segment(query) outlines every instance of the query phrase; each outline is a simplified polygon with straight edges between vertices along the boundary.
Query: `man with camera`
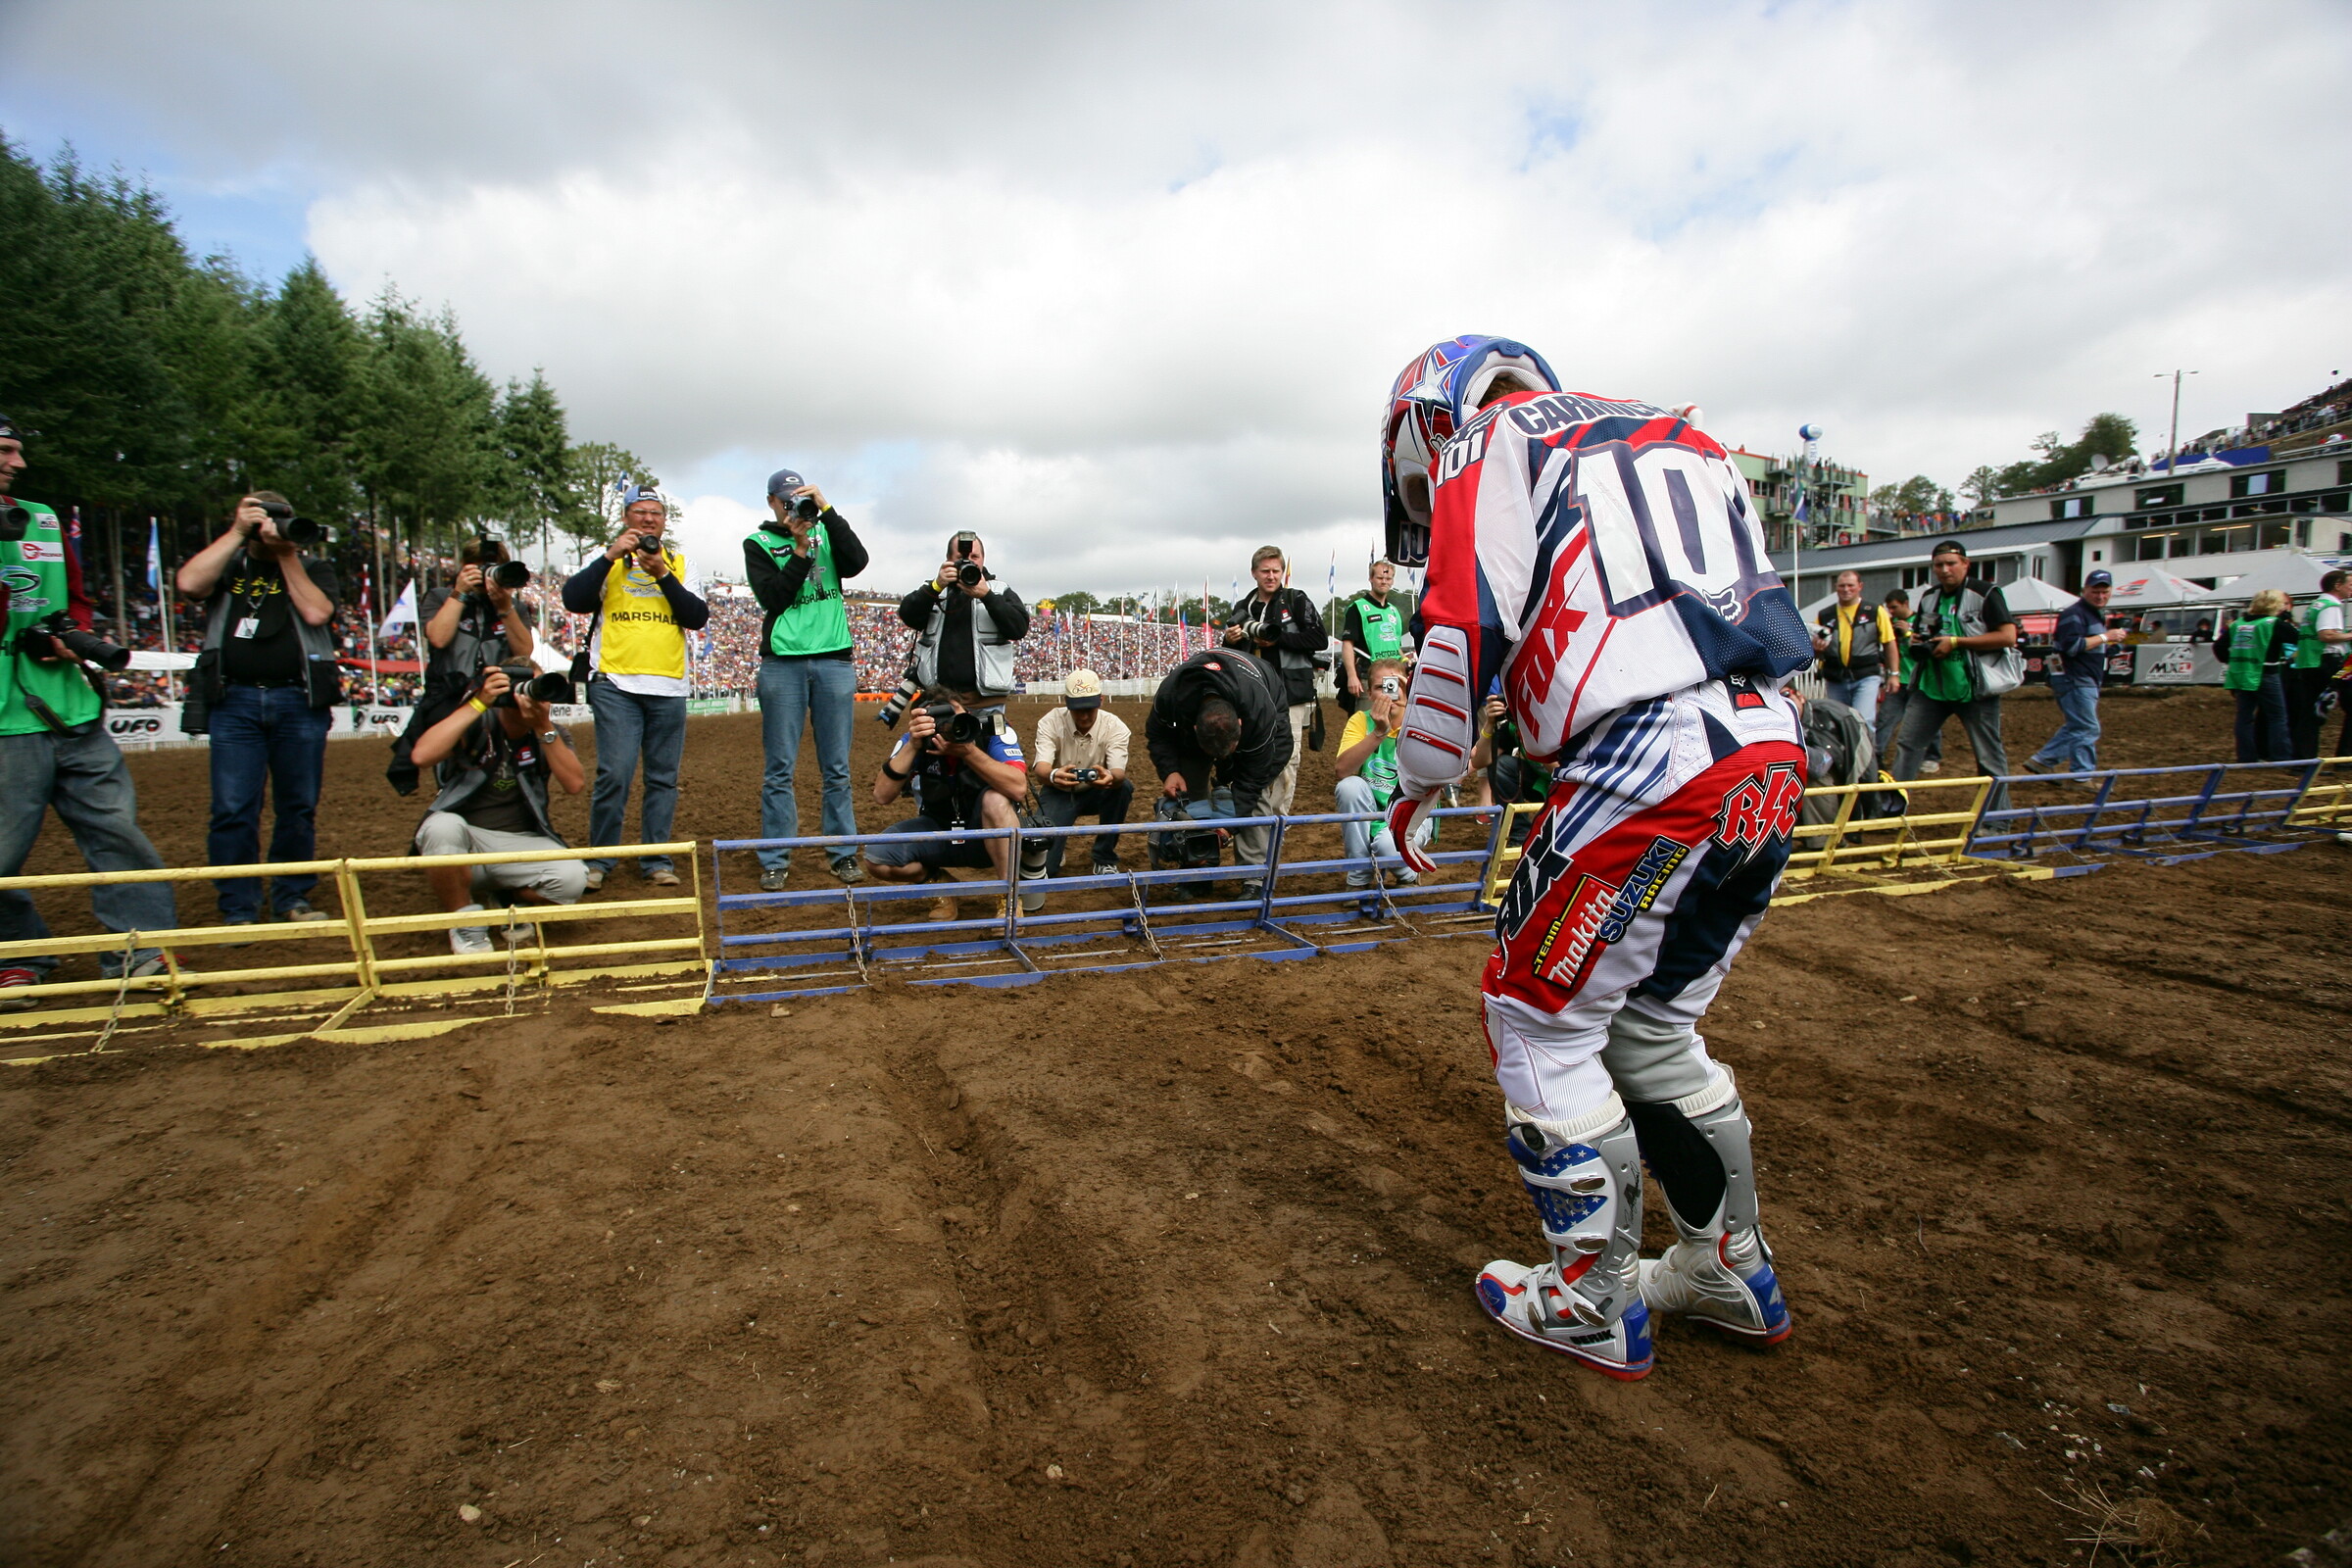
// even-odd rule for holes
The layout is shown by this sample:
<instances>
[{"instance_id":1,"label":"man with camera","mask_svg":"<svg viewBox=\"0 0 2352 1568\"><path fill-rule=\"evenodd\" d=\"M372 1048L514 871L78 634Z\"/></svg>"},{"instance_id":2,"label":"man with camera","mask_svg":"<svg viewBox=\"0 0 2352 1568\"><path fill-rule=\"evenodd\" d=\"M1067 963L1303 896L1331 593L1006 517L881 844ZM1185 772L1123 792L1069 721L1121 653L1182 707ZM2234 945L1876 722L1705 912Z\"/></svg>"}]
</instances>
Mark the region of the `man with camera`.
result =
<instances>
[{"instance_id":1,"label":"man with camera","mask_svg":"<svg viewBox=\"0 0 2352 1568\"><path fill-rule=\"evenodd\" d=\"M1303 591L1286 586L1288 564L1279 546L1261 546L1252 556L1251 570L1256 590L1234 607L1226 621L1226 645L1253 652L1273 671L1285 708L1292 746L1283 772L1264 792L1263 809L1274 814L1291 809L1300 757L1305 749L1305 735L1315 710L1315 656L1326 651L1329 639L1313 602Z\"/></svg>"},{"instance_id":2,"label":"man with camera","mask_svg":"<svg viewBox=\"0 0 2352 1568\"><path fill-rule=\"evenodd\" d=\"M664 543L668 504L652 485L631 485L623 497L623 530L612 545L564 582L562 598L567 612L594 615L586 647L574 661L573 679L587 676L587 699L596 720L597 771L590 808L590 846L622 844L631 783L643 761L640 843L666 843L672 829L689 694L685 633L708 624L709 604L683 586L684 556ZM639 873L653 887L677 887L679 878L666 855L643 858ZM598 890L617 861L606 858L589 861L586 887Z\"/></svg>"},{"instance_id":3,"label":"man with camera","mask_svg":"<svg viewBox=\"0 0 2352 1568\"><path fill-rule=\"evenodd\" d=\"M511 558L502 540L480 534L463 543L452 585L428 590L418 611L424 664L420 697L395 746L386 778L402 796L414 793L420 772L412 753L416 740L451 712L471 692L482 669L506 662L529 663L536 638L528 612L515 594L531 580L528 566ZM355 724L360 705L354 695Z\"/></svg>"},{"instance_id":4,"label":"man with camera","mask_svg":"<svg viewBox=\"0 0 2352 1568\"><path fill-rule=\"evenodd\" d=\"M1402 661L1405 629L1403 608L1389 601L1396 580L1396 565L1384 558L1371 564L1368 591L1348 601L1340 629L1339 706L1351 714L1363 705L1367 663L1384 660Z\"/></svg>"},{"instance_id":5,"label":"man with camera","mask_svg":"<svg viewBox=\"0 0 2352 1568\"><path fill-rule=\"evenodd\" d=\"M1865 727L1875 727L1880 692L1899 688L1901 678L1892 621L1884 607L1874 609L1863 604L1861 574L1848 568L1838 573L1834 581L1835 603L1819 612L1813 635L1818 666L1825 683L1825 698L1857 711Z\"/></svg>"},{"instance_id":6,"label":"man with camera","mask_svg":"<svg viewBox=\"0 0 2352 1568\"><path fill-rule=\"evenodd\" d=\"M137 824L135 789L120 750L104 727L102 699L85 672L84 659L118 668L116 649L86 632L91 612L60 521L49 507L14 499L15 478L27 466L22 429L0 415L0 877L20 874L49 808L54 808L89 867L98 872L161 869L164 862ZM177 925L172 888L166 881L93 886L92 910L102 928L119 932L171 930ZM0 942L47 939L49 929L25 892L0 891ZM0 958L0 996L45 981L59 961L54 956ZM109 979L148 976L165 967L159 949L100 955L101 972Z\"/></svg>"},{"instance_id":7,"label":"man with camera","mask_svg":"<svg viewBox=\"0 0 2352 1568\"><path fill-rule=\"evenodd\" d=\"M844 517L797 471L782 468L768 477L767 500L773 517L743 542L748 581L764 613L757 687L761 715L765 765L760 798L761 835L770 839L797 836L800 826L795 778L803 728L813 726L822 786L821 832L832 837L858 832L849 771L858 680L854 645L841 585L866 568L868 553ZM760 851L762 891L781 891L789 877L789 851ZM831 874L847 885L863 879L855 852L843 850L828 853Z\"/></svg>"},{"instance_id":8,"label":"man with camera","mask_svg":"<svg viewBox=\"0 0 2352 1568\"><path fill-rule=\"evenodd\" d=\"M943 693L933 687L929 699L909 711L906 729L874 777L873 799L888 806L912 789L918 814L894 822L887 831L893 834L1011 827L1027 792L1026 760L1001 707L983 707L980 693ZM983 841L945 839L868 844L864 853L870 873L880 881L910 884L954 880L950 867L991 869L1000 881L1008 881L1012 868L1010 836ZM958 918L957 901L951 895L936 902L929 914L935 922Z\"/></svg>"},{"instance_id":9,"label":"man with camera","mask_svg":"<svg viewBox=\"0 0 2352 1568\"><path fill-rule=\"evenodd\" d=\"M1405 670L1400 659L1375 660L1367 672L1372 692L1365 709L1348 715L1334 763L1338 776L1334 802L1341 812L1386 812L1397 794L1396 740L1405 704ZM1390 826L1385 819L1373 822L1353 821L1343 824L1346 857L1351 860L1396 856ZM1346 876L1348 888L1366 888L1375 880L1370 868L1351 868ZM1435 832L1435 819L1424 818L1413 833L1414 847L1425 848ZM1396 881L1408 886L1419 882L1418 874L1408 865L1396 872Z\"/></svg>"},{"instance_id":10,"label":"man with camera","mask_svg":"<svg viewBox=\"0 0 2352 1568\"><path fill-rule=\"evenodd\" d=\"M2085 576L2081 597L2060 613L2052 632L2052 651L2045 661L2051 690L2064 720L2048 741L2025 760L2026 769L2038 773L2097 770L2097 746L2101 733L2097 710L2111 651L2124 643L2124 633L2107 628L2104 615L2112 595L2112 573L2096 568Z\"/></svg>"},{"instance_id":11,"label":"man with camera","mask_svg":"<svg viewBox=\"0 0 2352 1568\"><path fill-rule=\"evenodd\" d=\"M987 569L985 547L975 532L964 530L953 534L937 577L905 596L898 609L902 622L920 633L910 678L921 689L970 692L985 700L1000 700L1013 691L1016 644L1028 631L1031 615L1015 591L996 588L996 575Z\"/></svg>"},{"instance_id":12,"label":"man with camera","mask_svg":"<svg viewBox=\"0 0 2352 1568\"><path fill-rule=\"evenodd\" d=\"M1106 826L1126 821L1135 793L1127 769L1132 734L1121 719L1103 710L1101 680L1095 670L1079 668L1064 677L1064 706L1048 713L1039 723L1035 743L1036 764L1047 780L1039 792L1040 808L1049 825L1065 828L1090 815ZM1102 832L1094 839L1092 875L1115 874L1119 869L1119 834ZM1046 876L1057 875L1067 839L1057 836L1046 841Z\"/></svg>"},{"instance_id":13,"label":"man with camera","mask_svg":"<svg viewBox=\"0 0 2352 1568\"><path fill-rule=\"evenodd\" d=\"M1214 648L1190 657L1161 679L1147 725L1147 745L1167 801L1181 803L1186 815L1200 815L1217 785L1231 789L1235 815L1248 817L1269 809L1266 797L1292 764L1294 735L1280 679L1271 664L1251 654ZM1255 827L1233 831L1237 865L1264 862L1268 829ZM1243 885L1246 894L1256 896L1261 884L1253 878Z\"/></svg>"},{"instance_id":14,"label":"man with camera","mask_svg":"<svg viewBox=\"0 0 2352 1568\"><path fill-rule=\"evenodd\" d=\"M464 704L417 739L412 753L418 766L436 766L440 788L416 834L416 852L427 857L500 854L564 849L548 811L548 784L574 796L586 786L585 771L564 731L551 719L549 701L569 699L569 678L560 674L536 676L527 662L483 668ZM433 866L425 874L445 912L481 912L474 885L504 893L522 905L576 904L586 889L586 862L565 858L473 866ZM487 925L455 928L450 934L453 952L462 956L494 952ZM538 945L537 928L527 922L507 927L514 946Z\"/></svg>"},{"instance_id":15,"label":"man with camera","mask_svg":"<svg viewBox=\"0 0 2352 1568\"><path fill-rule=\"evenodd\" d=\"M1997 586L1969 576L1969 558L1964 541L1947 538L1935 545L1931 558L1932 585L1923 591L1911 633L1915 672L1897 744L1893 777L1900 782L1917 778L1926 753L1948 719L1957 715L1975 753L1978 772L1997 777L2007 773L1999 692L1986 690L1985 657L2016 647L2019 628ZM2010 800L2005 784L1994 784L1984 806L1993 811L2007 808Z\"/></svg>"},{"instance_id":16,"label":"man with camera","mask_svg":"<svg viewBox=\"0 0 2352 1568\"><path fill-rule=\"evenodd\" d=\"M274 863L316 858L316 812L322 782L326 742L340 686L333 637L337 583L331 565L302 552L324 533L274 491L256 491L239 500L230 528L178 568L175 585L183 596L205 601L203 639L182 720L183 731L210 734L211 815L207 858L214 866L260 862L260 824L265 789L274 798L274 823L267 858ZM268 892L269 913L281 920L310 921L327 917L309 904L315 874L273 876ZM235 878L215 884L220 913L226 924L252 924L265 913L259 879Z\"/></svg>"}]
</instances>

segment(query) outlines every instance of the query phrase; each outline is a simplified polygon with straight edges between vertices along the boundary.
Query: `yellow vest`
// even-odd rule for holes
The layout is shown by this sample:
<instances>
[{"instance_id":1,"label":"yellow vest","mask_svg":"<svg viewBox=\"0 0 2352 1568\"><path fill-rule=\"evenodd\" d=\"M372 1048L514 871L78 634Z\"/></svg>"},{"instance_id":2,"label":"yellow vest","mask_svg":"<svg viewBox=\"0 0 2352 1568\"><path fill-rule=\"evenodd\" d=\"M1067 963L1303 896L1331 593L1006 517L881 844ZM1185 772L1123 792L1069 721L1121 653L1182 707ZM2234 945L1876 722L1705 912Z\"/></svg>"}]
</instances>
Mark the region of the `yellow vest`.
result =
<instances>
[{"instance_id":1,"label":"yellow vest","mask_svg":"<svg viewBox=\"0 0 2352 1568\"><path fill-rule=\"evenodd\" d=\"M656 578L633 561L615 564L607 573L602 602L598 669L607 674L661 676L683 679L687 673L685 639ZM676 551L663 552L669 570L682 579L684 560Z\"/></svg>"}]
</instances>

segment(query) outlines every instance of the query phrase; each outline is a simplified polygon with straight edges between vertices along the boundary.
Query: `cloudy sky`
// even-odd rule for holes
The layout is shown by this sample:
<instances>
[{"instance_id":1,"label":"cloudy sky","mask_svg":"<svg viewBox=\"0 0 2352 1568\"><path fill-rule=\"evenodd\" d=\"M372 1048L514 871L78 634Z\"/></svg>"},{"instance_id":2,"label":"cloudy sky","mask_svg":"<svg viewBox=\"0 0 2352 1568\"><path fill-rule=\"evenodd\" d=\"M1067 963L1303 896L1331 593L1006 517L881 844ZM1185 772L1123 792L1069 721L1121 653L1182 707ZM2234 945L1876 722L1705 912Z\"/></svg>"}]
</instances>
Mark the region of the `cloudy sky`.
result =
<instances>
[{"instance_id":1,"label":"cloudy sky","mask_svg":"<svg viewBox=\"0 0 2352 1568\"><path fill-rule=\"evenodd\" d=\"M876 546L875 586L927 576L950 528L978 527L1005 580L1029 593L1230 582L1258 542L1290 546L1301 582L1353 578L1379 540L1375 426L1392 374L1430 340L1475 330L1526 338L1578 389L1699 403L1715 435L1757 450L1787 450L1805 419L1828 426L1830 455L1889 480L1923 471L1945 483L2112 408L2162 440L2172 367L2190 367L2184 432L2283 406L2350 368L2352 10L2336 0L2260 4L1268 5L692 4L13 0L0 8L0 130L43 156L64 142L154 180L194 243L274 275L311 250L355 298L384 286L456 310L478 359L500 378L543 366L570 407L575 435L637 450L684 502L699 562L730 563L768 469L789 463L818 480Z\"/></svg>"}]
</instances>

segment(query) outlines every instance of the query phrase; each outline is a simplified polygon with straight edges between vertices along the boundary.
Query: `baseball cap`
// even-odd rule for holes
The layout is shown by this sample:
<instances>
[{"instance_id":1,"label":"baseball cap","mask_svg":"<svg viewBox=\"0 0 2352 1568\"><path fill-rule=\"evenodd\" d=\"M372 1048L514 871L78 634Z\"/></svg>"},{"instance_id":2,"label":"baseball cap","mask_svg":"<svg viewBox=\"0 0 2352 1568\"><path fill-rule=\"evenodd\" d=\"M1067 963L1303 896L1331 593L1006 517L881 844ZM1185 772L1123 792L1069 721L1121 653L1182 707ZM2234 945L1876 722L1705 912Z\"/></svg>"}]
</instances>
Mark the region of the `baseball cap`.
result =
<instances>
[{"instance_id":1,"label":"baseball cap","mask_svg":"<svg viewBox=\"0 0 2352 1568\"><path fill-rule=\"evenodd\" d=\"M788 499L797 491L807 486L808 481L797 471L787 468L776 470L768 477L766 491L769 498Z\"/></svg>"},{"instance_id":2,"label":"baseball cap","mask_svg":"<svg viewBox=\"0 0 2352 1568\"><path fill-rule=\"evenodd\" d=\"M2095 569L2086 575L2082 583L2085 588L2100 586L2111 586L2113 581L2112 573L2104 569Z\"/></svg>"},{"instance_id":3,"label":"baseball cap","mask_svg":"<svg viewBox=\"0 0 2352 1568\"><path fill-rule=\"evenodd\" d=\"M1065 695L1065 707L1074 710L1100 709L1102 699L1101 677L1092 669L1078 668L1069 672L1064 681Z\"/></svg>"},{"instance_id":4,"label":"baseball cap","mask_svg":"<svg viewBox=\"0 0 2352 1568\"><path fill-rule=\"evenodd\" d=\"M666 500L657 487L631 483L623 493L622 512L642 501L652 501L663 506L665 514L667 509Z\"/></svg>"}]
</instances>

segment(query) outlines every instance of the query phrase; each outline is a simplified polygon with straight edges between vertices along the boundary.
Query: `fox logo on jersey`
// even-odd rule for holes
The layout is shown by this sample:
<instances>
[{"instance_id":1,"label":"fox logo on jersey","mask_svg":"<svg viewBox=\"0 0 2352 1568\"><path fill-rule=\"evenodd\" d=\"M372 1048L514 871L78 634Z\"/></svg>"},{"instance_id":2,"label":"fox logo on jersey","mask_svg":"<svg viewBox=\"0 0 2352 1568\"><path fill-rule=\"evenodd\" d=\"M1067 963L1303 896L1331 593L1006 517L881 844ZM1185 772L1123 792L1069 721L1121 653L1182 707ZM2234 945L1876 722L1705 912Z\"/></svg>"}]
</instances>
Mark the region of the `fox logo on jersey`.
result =
<instances>
[{"instance_id":1,"label":"fox logo on jersey","mask_svg":"<svg viewBox=\"0 0 2352 1568\"><path fill-rule=\"evenodd\" d=\"M1760 779L1751 773L1724 794L1716 820L1715 841L1729 848L1743 848L1752 853L1769 841L1787 840L1793 830L1801 806L1804 784L1801 774L1788 763L1774 763Z\"/></svg>"}]
</instances>

